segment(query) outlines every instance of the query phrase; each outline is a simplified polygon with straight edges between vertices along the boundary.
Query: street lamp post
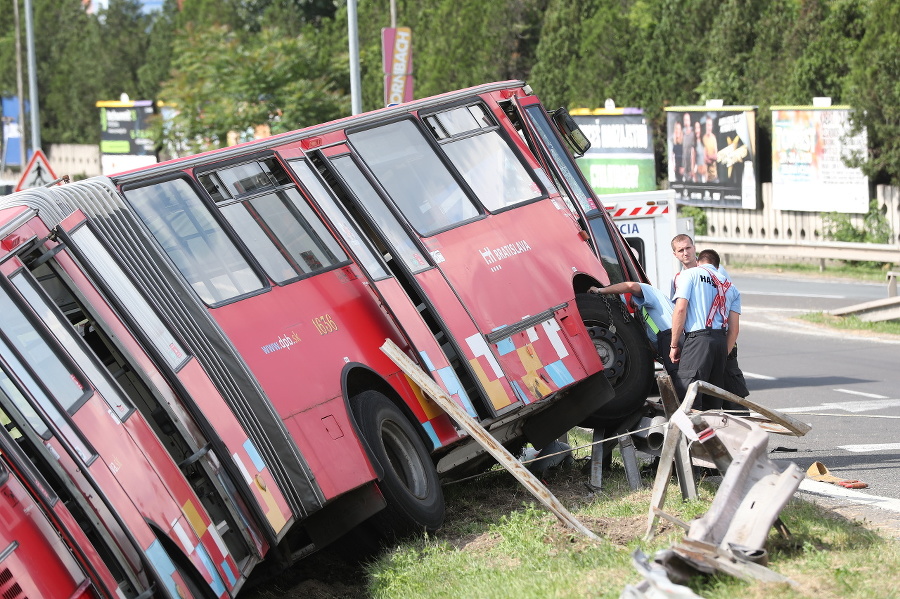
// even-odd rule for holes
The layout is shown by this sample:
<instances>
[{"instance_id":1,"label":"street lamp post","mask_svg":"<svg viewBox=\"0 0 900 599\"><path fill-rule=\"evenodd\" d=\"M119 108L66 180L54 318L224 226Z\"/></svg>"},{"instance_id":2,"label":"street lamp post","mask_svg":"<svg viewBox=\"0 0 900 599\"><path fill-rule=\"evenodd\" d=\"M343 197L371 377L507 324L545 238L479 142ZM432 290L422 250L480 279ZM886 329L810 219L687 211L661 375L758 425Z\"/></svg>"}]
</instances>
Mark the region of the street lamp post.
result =
<instances>
[{"instance_id":1,"label":"street lamp post","mask_svg":"<svg viewBox=\"0 0 900 599\"><path fill-rule=\"evenodd\" d=\"M37 150L41 148L41 144L39 122L39 107L37 87L36 61L35 57L33 15L31 0L24 0L24 4L26 27L26 37L29 83L29 94L31 113L31 127L32 149ZM20 123L20 127L24 127L24 123Z\"/></svg>"},{"instance_id":2,"label":"street lamp post","mask_svg":"<svg viewBox=\"0 0 900 599\"><path fill-rule=\"evenodd\" d=\"M357 15L357 0L348 0L347 4L348 14L348 30L350 61L350 75L351 107L353 115L359 114L362 110L361 99L361 87L358 40Z\"/></svg>"}]
</instances>

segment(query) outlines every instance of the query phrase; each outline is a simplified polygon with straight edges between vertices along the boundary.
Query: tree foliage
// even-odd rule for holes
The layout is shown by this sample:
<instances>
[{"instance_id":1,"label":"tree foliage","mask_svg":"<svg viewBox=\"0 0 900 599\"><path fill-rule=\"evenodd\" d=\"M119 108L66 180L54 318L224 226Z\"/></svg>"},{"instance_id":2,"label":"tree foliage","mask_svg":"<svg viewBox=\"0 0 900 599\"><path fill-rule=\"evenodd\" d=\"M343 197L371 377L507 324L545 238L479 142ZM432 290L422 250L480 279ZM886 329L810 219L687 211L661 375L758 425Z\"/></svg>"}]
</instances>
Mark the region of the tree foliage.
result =
<instances>
[{"instance_id":1,"label":"tree foliage","mask_svg":"<svg viewBox=\"0 0 900 599\"><path fill-rule=\"evenodd\" d=\"M192 24L176 37L170 79L163 84L160 95L177 110L168 133L170 142L197 152L226 145L229 131L248 132L258 125L269 124L273 133L280 133L337 118L346 112L348 101L346 94L331 78L329 65L322 65L314 42L306 36L287 37L276 28L263 28L253 36L242 36L222 25L200 28Z\"/></svg>"},{"instance_id":2,"label":"tree foliage","mask_svg":"<svg viewBox=\"0 0 900 599\"><path fill-rule=\"evenodd\" d=\"M895 183L900 182L900 5L892 0L873 0L869 3L865 23L865 32L853 57L851 71L848 76L850 83L847 98L854 108L854 118L857 129L867 129L870 150L868 160L863 164L864 171L871 177L878 177L883 174Z\"/></svg>"},{"instance_id":3,"label":"tree foliage","mask_svg":"<svg viewBox=\"0 0 900 599\"><path fill-rule=\"evenodd\" d=\"M772 104L808 104L814 96L825 96L854 107L854 126L867 129L871 147L864 166L870 177L900 183L900 6L894 0L493 0L396 0L398 25L413 28L415 95L419 98L494 80L526 79L548 106L599 107L610 97L620 106L641 106L657 130L657 142L663 144L664 106L702 103L708 98L758 106L762 139L766 138ZM33 0L43 142L95 143L100 135L95 101L118 98L121 93L178 106L180 115L167 135L195 149L223 144L229 131L243 132L267 123L275 132L347 114L349 106L349 62L346 0L166 0L162 11L142 13L140 0L109 0L106 10L88 14L80 0ZM387 0L358 0L358 27L363 110L372 110L383 105L381 29L391 24ZM0 72L0 91L5 96L16 95L13 19L0 20L0 63L10 66Z\"/></svg>"}]
</instances>

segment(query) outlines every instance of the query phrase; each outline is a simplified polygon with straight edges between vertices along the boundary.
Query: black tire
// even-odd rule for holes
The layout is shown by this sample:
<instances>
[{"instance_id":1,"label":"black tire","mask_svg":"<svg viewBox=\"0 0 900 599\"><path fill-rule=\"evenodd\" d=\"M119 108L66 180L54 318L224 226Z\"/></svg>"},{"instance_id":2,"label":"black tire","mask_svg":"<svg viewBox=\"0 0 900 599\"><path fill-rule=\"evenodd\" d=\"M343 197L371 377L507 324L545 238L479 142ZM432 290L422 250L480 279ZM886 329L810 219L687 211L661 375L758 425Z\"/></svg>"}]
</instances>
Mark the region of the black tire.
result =
<instances>
[{"instance_id":1,"label":"black tire","mask_svg":"<svg viewBox=\"0 0 900 599\"><path fill-rule=\"evenodd\" d=\"M654 360L650 345L640 323L624 314L624 307L619 297L586 293L576 295L576 304L590 336L604 365L604 372L615 392L615 397L603 406L590 420L595 416L604 420L612 420L626 416L641 408L649 393L654 377ZM615 333L610 331L610 317L615 328Z\"/></svg>"},{"instance_id":2,"label":"black tire","mask_svg":"<svg viewBox=\"0 0 900 599\"><path fill-rule=\"evenodd\" d=\"M372 522L384 535L391 537L400 537L423 531L433 532L442 525L445 514L445 504L437 472L429 452L422 439L400 409L385 396L375 390L368 390L354 397L353 401L354 411L362 433L374 456L384 470L384 476L379 485L387 502L387 507L373 517Z\"/></svg>"}]
</instances>

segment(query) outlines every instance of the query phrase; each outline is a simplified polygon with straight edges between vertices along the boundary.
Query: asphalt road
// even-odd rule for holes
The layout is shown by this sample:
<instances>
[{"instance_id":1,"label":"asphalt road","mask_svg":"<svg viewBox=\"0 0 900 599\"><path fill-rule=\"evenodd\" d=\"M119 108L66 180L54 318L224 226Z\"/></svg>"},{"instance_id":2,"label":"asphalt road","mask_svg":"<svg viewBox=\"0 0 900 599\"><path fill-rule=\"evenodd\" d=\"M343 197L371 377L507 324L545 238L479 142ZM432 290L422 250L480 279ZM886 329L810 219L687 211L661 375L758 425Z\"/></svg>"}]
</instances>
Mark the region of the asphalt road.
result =
<instances>
[{"instance_id":1,"label":"asphalt road","mask_svg":"<svg viewBox=\"0 0 900 599\"><path fill-rule=\"evenodd\" d=\"M803 494L817 499L853 517L886 524L893 536L900 536L900 368L900 337L848 332L816 326L793 318L803 312L828 310L886 297L886 285L808 278L774 273L758 274L735 272L731 277L741 292L743 308L739 341L739 361L754 402L786 412L812 425L812 430L802 438L773 435L769 445L771 460L793 461L804 470L818 460L836 477L868 483L866 489L854 490L806 480L800 488Z\"/></svg>"}]
</instances>

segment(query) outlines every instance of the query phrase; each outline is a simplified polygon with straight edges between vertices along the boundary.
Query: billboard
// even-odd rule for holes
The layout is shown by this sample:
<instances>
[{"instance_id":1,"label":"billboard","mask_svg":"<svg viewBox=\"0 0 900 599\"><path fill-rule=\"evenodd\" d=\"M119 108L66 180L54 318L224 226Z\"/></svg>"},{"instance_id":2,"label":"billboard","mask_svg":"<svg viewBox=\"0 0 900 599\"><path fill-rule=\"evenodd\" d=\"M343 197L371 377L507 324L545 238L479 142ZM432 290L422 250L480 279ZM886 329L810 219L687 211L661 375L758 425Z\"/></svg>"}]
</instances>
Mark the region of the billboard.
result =
<instances>
[{"instance_id":1,"label":"billboard","mask_svg":"<svg viewBox=\"0 0 900 599\"><path fill-rule=\"evenodd\" d=\"M572 109L570 114L591 143L591 147L585 155L576 161L594 191L598 194L609 194L656 190L656 173L652 131L640 108L615 108L611 109Z\"/></svg>"},{"instance_id":2,"label":"billboard","mask_svg":"<svg viewBox=\"0 0 900 599\"><path fill-rule=\"evenodd\" d=\"M683 205L710 207L756 209L761 192L755 166L757 162L757 136L756 107L740 106L727 106L715 108L696 106L666 108L667 122L668 178L670 188L676 191L676 202Z\"/></svg>"},{"instance_id":3,"label":"billboard","mask_svg":"<svg viewBox=\"0 0 900 599\"><path fill-rule=\"evenodd\" d=\"M866 131L850 136L850 106L818 107L772 107L772 158L773 208L780 210L823 212L868 213L869 197L868 179L859 168L846 166L844 160L856 154L865 155L867 147Z\"/></svg>"},{"instance_id":4,"label":"billboard","mask_svg":"<svg viewBox=\"0 0 900 599\"><path fill-rule=\"evenodd\" d=\"M106 175L156 163L155 145L148 130L149 119L154 113L151 101L100 101L95 104L100 109L101 125L101 139L100 144L102 173Z\"/></svg>"},{"instance_id":5,"label":"billboard","mask_svg":"<svg viewBox=\"0 0 900 599\"><path fill-rule=\"evenodd\" d=\"M0 165L22 167L21 145L23 142L21 133L22 129L19 124L19 110L17 97L2 97L2 112L0 112L0 122L2 122L2 140L0 144L3 153L0 157ZM29 111L26 103L25 112Z\"/></svg>"}]
</instances>

